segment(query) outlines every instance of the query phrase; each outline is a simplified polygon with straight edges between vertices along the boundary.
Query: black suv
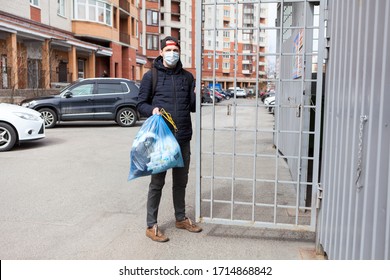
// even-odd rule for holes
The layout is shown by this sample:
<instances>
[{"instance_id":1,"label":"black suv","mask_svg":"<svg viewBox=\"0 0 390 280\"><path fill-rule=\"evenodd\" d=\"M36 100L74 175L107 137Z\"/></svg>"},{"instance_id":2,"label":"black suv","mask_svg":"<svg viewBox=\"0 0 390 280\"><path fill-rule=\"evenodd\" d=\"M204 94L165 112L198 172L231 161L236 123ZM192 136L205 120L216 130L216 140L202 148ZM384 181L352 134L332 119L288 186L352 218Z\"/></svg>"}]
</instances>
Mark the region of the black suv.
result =
<instances>
[{"instance_id":1,"label":"black suv","mask_svg":"<svg viewBox=\"0 0 390 280\"><path fill-rule=\"evenodd\" d=\"M57 122L62 121L107 120L114 120L121 126L127 127L134 126L136 122L141 118L136 109L137 100L139 89L138 85L134 82L127 79L119 78L90 78L76 81L60 91L57 95L22 100L21 105L41 112L44 119L46 128L51 128L55 126Z\"/></svg>"}]
</instances>

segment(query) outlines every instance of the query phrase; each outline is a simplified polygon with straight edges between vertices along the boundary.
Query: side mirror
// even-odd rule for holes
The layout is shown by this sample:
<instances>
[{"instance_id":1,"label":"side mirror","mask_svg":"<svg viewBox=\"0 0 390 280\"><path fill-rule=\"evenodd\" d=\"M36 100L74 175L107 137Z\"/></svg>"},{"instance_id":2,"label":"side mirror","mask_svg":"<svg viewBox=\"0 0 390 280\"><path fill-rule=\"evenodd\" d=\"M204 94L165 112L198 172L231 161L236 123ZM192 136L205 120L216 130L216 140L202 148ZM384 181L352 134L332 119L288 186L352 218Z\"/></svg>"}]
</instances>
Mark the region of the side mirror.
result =
<instances>
[{"instance_id":1,"label":"side mirror","mask_svg":"<svg viewBox=\"0 0 390 280\"><path fill-rule=\"evenodd\" d=\"M64 96L65 98L69 98L73 96L73 93L70 91L69 91L65 93Z\"/></svg>"}]
</instances>

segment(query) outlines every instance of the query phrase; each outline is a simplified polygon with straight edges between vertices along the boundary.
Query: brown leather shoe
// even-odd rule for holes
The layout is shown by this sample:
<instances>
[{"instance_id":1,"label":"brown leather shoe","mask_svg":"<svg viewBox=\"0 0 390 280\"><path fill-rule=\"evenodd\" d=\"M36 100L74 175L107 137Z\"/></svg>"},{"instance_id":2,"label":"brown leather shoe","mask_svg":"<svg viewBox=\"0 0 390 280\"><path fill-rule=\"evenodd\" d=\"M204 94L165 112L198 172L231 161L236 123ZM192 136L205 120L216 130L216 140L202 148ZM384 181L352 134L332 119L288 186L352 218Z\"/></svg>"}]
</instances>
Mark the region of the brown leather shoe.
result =
<instances>
[{"instance_id":1,"label":"brown leather shoe","mask_svg":"<svg viewBox=\"0 0 390 280\"><path fill-rule=\"evenodd\" d=\"M162 233L159 229L157 224L156 224L151 228L147 228L146 231L146 236L150 238L154 241L159 242L166 242L170 239Z\"/></svg>"},{"instance_id":2,"label":"brown leather shoe","mask_svg":"<svg viewBox=\"0 0 390 280\"><path fill-rule=\"evenodd\" d=\"M180 229L185 229L191 232L193 232L197 233L202 231L202 228L193 223L190 219L186 217L184 220L180 221L176 221L176 227Z\"/></svg>"}]
</instances>

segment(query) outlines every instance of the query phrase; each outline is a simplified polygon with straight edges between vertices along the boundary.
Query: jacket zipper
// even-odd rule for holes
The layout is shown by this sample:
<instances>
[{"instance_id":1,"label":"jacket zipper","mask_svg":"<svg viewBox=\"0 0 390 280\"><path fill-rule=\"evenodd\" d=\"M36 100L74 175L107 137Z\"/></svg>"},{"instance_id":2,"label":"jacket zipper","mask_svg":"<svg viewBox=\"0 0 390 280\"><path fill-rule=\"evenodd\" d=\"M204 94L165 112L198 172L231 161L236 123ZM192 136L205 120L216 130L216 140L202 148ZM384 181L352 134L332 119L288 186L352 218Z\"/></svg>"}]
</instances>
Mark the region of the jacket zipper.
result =
<instances>
[{"instance_id":1,"label":"jacket zipper","mask_svg":"<svg viewBox=\"0 0 390 280\"><path fill-rule=\"evenodd\" d=\"M171 75L173 88L174 98L174 118L172 119L175 119L177 114L177 105L176 98L177 100L176 91L175 82L174 75ZM174 129L174 133L175 139L177 134L177 133Z\"/></svg>"}]
</instances>

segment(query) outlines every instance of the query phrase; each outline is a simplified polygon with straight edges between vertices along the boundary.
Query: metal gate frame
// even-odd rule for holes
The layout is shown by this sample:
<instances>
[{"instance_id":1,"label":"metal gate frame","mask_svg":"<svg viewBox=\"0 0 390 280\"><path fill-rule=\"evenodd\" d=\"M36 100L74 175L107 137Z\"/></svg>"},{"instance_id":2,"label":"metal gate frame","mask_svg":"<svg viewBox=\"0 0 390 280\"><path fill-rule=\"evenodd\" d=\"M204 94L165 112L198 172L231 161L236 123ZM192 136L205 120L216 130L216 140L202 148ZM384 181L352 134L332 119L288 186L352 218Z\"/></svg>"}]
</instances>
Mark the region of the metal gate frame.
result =
<instances>
[{"instance_id":1,"label":"metal gate frame","mask_svg":"<svg viewBox=\"0 0 390 280\"><path fill-rule=\"evenodd\" d=\"M295 57L306 65L310 58L317 57L317 65L319 72L323 73L324 50L324 11L325 1L296 0L284 1L249 0L224 2L220 0L208 1L203 0L201 5L196 7L196 18L201 20L196 21L196 58L196 94L197 98L196 129L196 204L195 213L197 221L209 223L295 230L315 231L316 227L318 202L321 194L318 186L320 169L320 151L323 75L312 76L311 66L302 66L300 78L287 78L283 76L283 66L287 65L284 61ZM258 46L261 31L274 30L283 36L278 37L278 51L274 53L260 53L259 48L252 54L256 56L256 66L259 66L259 56L275 56L280 66L279 73L276 77L263 79L259 78L259 67L256 67L256 77L255 97L252 104L242 104L235 94L232 104L226 106L227 110L233 111L233 127L229 129L216 127L216 117L224 106L218 106L215 102L207 106L201 103L201 91L203 78L202 67L203 59L207 53L202 50L204 33L211 30L214 35L214 42L217 42L216 31L227 30L234 33L234 44L237 51L238 39L238 32L244 30L239 27L217 29L215 25L211 28L202 26L205 7L213 7L216 19L217 6L230 5L235 7L236 19L238 19L238 5L253 4L260 19L260 5L274 3L278 5L280 9L279 18L283 18L285 7L302 4L304 8L303 25L284 27L283 19L277 27L261 27L258 19L255 28L249 28L255 32ZM275 106L275 119L274 126L271 130L259 129L259 115L265 106L259 103L259 82L271 82L277 83L278 91ZM251 108L255 108L256 122L256 128L252 131L255 135L253 148L255 153L241 153L236 150L239 134L252 132L247 129L240 129L237 125L238 112L242 110L248 113ZM303 38L303 43L298 53L283 51L284 43L283 34L285 30L292 32L301 30ZM268 157L275 160L275 176L273 180L259 178L257 160L261 157ZM283 134L296 134L299 140L298 155L282 155L279 146L283 141ZM274 135L273 139L276 149L272 156L257 153L259 133L270 133ZM299 84L301 92L299 103L292 105L283 104L283 89L290 84ZM233 149L229 152L220 153L215 150L215 137L224 132L233 134L232 145ZM253 176L245 178L235 175L239 156L253 159ZM274 204L261 203L257 201L258 184L268 184L273 182ZM281 127L283 112L294 108L299 116L299 130L290 129ZM214 172L219 166L214 163L220 155L232 157L231 176L220 176ZM295 205L283 205L278 202L282 184L291 186L295 186ZM252 184L252 201L245 201L235 200L236 192L239 187L237 181L245 185ZM289 167L290 175L297 177L290 180L283 179L279 174L280 160L287 162L297 161L297 169ZM307 25L307 14L312 6L319 3L319 26ZM231 199L218 199L212 195L222 186L217 183L222 181L230 181L226 187ZM308 52L307 45L311 45L313 40L306 39L314 29L318 29L318 47L316 52ZM229 213L225 213L225 217L218 217L213 210L219 203L230 208ZM211 151L207 152L202 145L203 136L208 133L212 135L211 146ZM249 218L238 217L235 212L240 206L250 208ZM263 220L258 219L258 209L272 209L272 214ZM317 98L314 105L309 102L307 93L311 93L312 83L315 83L316 94ZM301 170L308 167L308 162L312 162L312 181L308 180ZM206 110L211 111L211 128L207 128L202 119ZM213 55L213 76L212 83L215 87L217 80L215 75L216 43L214 43ZM205 174L201 164L211 164L211 174ZM314 137L313 142L313 155L308 154L310 136ZM279 219L280 213L286 213L290 211L291 217L286 222L284 218ZM305 197L304 191L308 188L312 191L306 199L309 205L305 205ZM308 126L311 116L315 118L313 130ZM234 67L234 85L237 86L237 67ZM235 62L242 53L230 52L229 56L235 56ZM202 193L207 188L210 193L210 197L204 198ZM204 205L207 205L208 216L205 215Z\"/></svg>"}]
</instances>

